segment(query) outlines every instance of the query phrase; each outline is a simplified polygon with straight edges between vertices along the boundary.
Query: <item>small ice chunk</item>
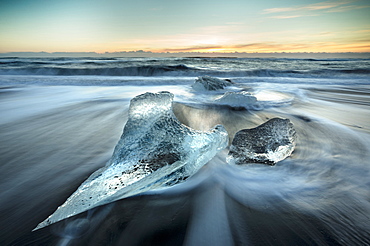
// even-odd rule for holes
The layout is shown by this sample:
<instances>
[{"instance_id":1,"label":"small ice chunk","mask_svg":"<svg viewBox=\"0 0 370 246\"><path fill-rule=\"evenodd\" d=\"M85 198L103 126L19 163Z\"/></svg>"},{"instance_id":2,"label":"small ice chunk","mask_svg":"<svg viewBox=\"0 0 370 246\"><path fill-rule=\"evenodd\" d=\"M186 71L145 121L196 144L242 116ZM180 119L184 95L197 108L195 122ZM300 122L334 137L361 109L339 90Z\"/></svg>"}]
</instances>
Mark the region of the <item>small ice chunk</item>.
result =
<instances>
[{"instance_id":1,"label":"small ice chunk","mask_svg":"<svg viewBox=\"0 0 370 246\"><path fill-rule=\"evenodd\" d=\"M252 107L257 103L257 98L250 93L245 91L241 91L239 92L227 92L219 98L214 101L217 103L223 105L227 105L233 107L243 107L247 108Z\"/></svg>"},{"instance_id":2,"label":"small ice chunk","mask_svg":"<svg viewBox=\"0 0 370 246\"><path fill-rule=\"evenodd\" d=\"M257 127L252 129L244 129L236 133L231 145L229 153L228 162L235 162L235 164L254 163L263 163L273 165L291 155L295 147L296 132L292 124L289 119L274 118Z\"/></svg>"},{"instance_id":3,"label":"small ice chunk","mask_svg":"<svg viewBox=\"0 0 370 246\"><path fill-rule=\"evenodd\" d=\"M172 109L173 94L166 92L146 93L133 98L130 103L129 117L120 140L116 146L113 154L106 166L93 173L52 215L38 225L34 230L38 229L101 205L157 188L172 185L182 181L196 172L222 149L228 145L228 136L224 126L218 125L208 131L204 132L194 130L180 123L174 115Z\"/></svg>"},{"instance_id":4,"label":"small ice chunk","mask_svg":"<svg viewBox=\"0 0 370 246\"><path fill-rule=\"evenodd\" d=\"M213 77L207 76L203 76L197 78L192 86L194 89L199 90L218 90L223 89L228 86L234 85L234 84L231 80L225 79L221 79Z\"/></svg>"}]
</instances>

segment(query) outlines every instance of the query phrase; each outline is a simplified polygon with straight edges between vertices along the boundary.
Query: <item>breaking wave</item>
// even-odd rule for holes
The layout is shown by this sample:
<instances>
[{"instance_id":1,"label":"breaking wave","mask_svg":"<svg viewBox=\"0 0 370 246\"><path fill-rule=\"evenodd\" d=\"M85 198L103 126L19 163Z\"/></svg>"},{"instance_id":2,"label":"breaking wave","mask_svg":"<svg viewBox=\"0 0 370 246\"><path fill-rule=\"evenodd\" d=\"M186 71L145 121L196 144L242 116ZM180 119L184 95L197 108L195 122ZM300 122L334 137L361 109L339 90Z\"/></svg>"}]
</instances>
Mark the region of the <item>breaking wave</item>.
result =
<instances>
[{"instance_id":1,"label":"breaking wave","mask_svg":"<svg viewBox=\"0 0 370 246\"><path fill-rule=\"evenodd\" d=\"M360 77L367 77L370 75L369 60L324 60L300 59L291 60L283 59L271 61L268 59L251 59L193 58L171 59L117 58L107 59L92 58L84 59L64 58L54 59L9 58L7 59L0 59L0 75L34 75L69 76L176 76L180 76L191 77L208 75L218 77L286 77L309 78L325 78L353 76ZM347 62L351 65L349 70Z\"/></svg>"},{"instance_id":2,"label":"breaking wave","mask_svg":"<svg viewBox=\"0 0 370 246\"><path fill-rule=\"evenodd\" d=\"M183 71L194 70L184 65L180 64L181 65L169 66L143 66L127 67L119 68L121 67L103 68L71 68L49 67L44 67L34 66L25 68L5 69L0 69L0 74L5 75L41 75L78 76L103 75L101 76L159 76L179 74Z\"/></svg>"},{"instance_id":3,"label":"breaking wave","mask_svg":"<svg viewBox=\"0 0 370 246\"><path fill-rule=\"evenodd\" d=\"M188 76L193 77L199 75L206 75L226 77L287 77L310 78L314 77L319 78L326 78L350 75L370 75L370 69L357 69L349 70L345 69L336 71L330 70L302 71L292 70L282 71L270 69L263 69L240 71L234 71L230 72L224 71L215 71L208 69L203 69L191 68L182 64L172 66L147 66L129 67L121 68L117 67L111 68L63 68L49 67L41 68L37 66L25 68L5 69L0 69L0 75L31 75L66 76L92 76L90 75L99 76Z\"/></svg>"}]
</instances>

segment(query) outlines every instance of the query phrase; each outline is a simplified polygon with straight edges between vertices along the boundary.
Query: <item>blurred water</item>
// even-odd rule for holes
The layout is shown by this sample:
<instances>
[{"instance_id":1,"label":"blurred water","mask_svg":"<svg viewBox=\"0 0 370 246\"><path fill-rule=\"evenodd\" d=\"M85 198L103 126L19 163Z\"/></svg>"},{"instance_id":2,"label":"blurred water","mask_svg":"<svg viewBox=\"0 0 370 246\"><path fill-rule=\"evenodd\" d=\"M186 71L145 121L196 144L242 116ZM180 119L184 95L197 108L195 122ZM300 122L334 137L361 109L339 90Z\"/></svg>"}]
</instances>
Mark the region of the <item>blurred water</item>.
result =
<instances>
[{"instance_id":1,"label":"blurred water","mask_svg":"<svg viewBox=\"0 0 370 246\"><path fill-rule=\"evenodd\" d=\"M365 87L349 88L337 86L314 88L295 88L289 95L294 97L292 104L278 107L269 107L259 111L237 110L223 106L199 103L195 99L189 104L189 98L198 96L187 86L116 87L18 86L1 88L0 108L2 112L0 137L1 141L0 165L0 238L4 245L33 245L48 244L71 245L117 245L124 242L128 245L169 244L176 243L188 245L244 245L287 244L368 245L370 237L370 185L369 90ZM235 132L244 128L252 128L274 117L290 118L297 131L297 146L292 156L273 167L255 164L240 166L227 165L225 161L227 150L220 153L197 174L185 183L168 189L150 192L141 196L125 199L100 208L32 233L32 229L49 215L94 171L105 164L110 157L127 119L129 100L136 95L148 91L168 90L178 95L174 111L179 120L194 129L205 130L222 123L229 132L231 140Z\"/></svg>"},{"instance_id":2,"label":"blurred water","mask_svg":"<svg viewBox=\"0 0 370 246\"><path fill-rule=\"evenodd\" d=\"M349 78L353 79L368 77L370 59L309 59L243 58L70 58L66 57L62 58L15 58L0 58L0 75L22 75L51 76L143 76L147 77L160 76L170 76L177 77L181 76L190 77L205 75L224 77L274 77L329 78Z\"/></svg>"},{"instance_id":3,"label":"blurred water","mask_svg":"<svg viewBox=\"0 0 370 246\"><path fill-rule=\"evenodd\" d=\"M154 59L145 58L83 59L32 59L13 58L0 60L0 210L0 245L315 245L370 245L370 99L368 59L358 60L236 59L178 58ZM253 128L275 117L290 118L297 132L297 146L291 157L273 166L253 164L237 166L226 164L227 149L221 152L195 175L182 184L117 201L91 210L32 233L33 228L56 210L92 172L105 165L122 133L123 127L127 120L129 102L134 96L147 92L169 91L175 94L174 113L181 122L197 130L207 130L218 124L225 125L231 142L236 131L247 128ZM247 90L257 97L260 107L244 109L242 101L239 107L232 108L215 102L225 91L206 92L192 90L191 85L196 77L206 74L229 77L239 85L226 89L230 91Z\"/></svg>"}]
</instances>

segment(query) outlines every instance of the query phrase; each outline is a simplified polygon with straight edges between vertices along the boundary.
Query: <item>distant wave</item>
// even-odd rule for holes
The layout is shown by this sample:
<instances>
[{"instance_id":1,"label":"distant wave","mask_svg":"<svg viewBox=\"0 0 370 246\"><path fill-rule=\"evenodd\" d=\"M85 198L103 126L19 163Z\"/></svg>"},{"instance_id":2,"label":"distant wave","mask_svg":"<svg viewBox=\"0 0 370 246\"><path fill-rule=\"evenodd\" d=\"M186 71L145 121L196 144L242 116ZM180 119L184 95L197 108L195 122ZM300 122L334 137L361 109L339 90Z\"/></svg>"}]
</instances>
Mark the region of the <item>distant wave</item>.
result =
<instances>
[{"instance_id":1,"label":"distant wave","mask_svg":"<svg viewBox=\"0 0 370 246\"><path fill-rule=\"evenodd\" d=\"M0 75L39 75L74 76L92 75L113 76L160 76L171 75L169 76L178 75L186 75L186 72L196 71L198 69L190 68L185 65L179 64L181 65L169 66L144 66L122 67L98 68L71 68L49 67L41 67L35 66L24 68L0 69ZM85 63L90 65L93 63ZM194 75L192 72L191 74L193 77Z\"/></svg>"},{"instance_id":2,"label":"distant wave","mask_svg":"<svg viewBox=\"0 0 370 246\"><path fill-rule=\"evenodd\" d=\"M360 60L328 59L324 60L316 59L260 59L252 58L233 59L211 58L169 58L171 59L139 58L61 58L36 59L28 58L9 58L7 59L0 59L0 75L30 75L63 76L171 76L194 77L207 75L217 77L276 77L299 78L326 78L367 77L370 75L369 60Z\"/></svg>"},{"instance_id":3,"label":"distant wave","mask_svg":"<svg viewBox=\"0 0 370 246\"><path fill-rule=\"evenodd\" d=\"M370 69L349 69L333 70L327 69L306 71L290 70L258 69L254 70L226 71L221 71L206 69L191 68L184 65L177 65L175 66L145 66L125 67L121 68L117 67L107 68L69 68L47 67L43 67L33 66L25 68L12 68L0 69L0 75L37 75L60 76L111 76L189 76L189 77L206 75L228 77L295 77L306 78L310 77L317 78L327 78L349 75L370 75Z\"/></svg>"}]
</instances>

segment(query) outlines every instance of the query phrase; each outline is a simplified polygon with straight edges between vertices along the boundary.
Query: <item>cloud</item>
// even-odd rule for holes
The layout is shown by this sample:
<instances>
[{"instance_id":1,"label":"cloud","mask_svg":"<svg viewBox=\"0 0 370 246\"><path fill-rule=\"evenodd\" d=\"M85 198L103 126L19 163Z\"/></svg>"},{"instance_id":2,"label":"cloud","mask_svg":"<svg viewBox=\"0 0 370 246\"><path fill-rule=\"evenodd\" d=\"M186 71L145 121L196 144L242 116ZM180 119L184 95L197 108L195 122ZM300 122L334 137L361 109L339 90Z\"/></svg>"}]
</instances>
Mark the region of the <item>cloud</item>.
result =
<instances>
[{"instance_id":1,"label":"cloud","mask_svg":"<svg viewBox=\"0 0 370 246\"><path fill-rule=\"evenodd\" d=\"M361 6L357 5L352 5L348 6L342 6L328 10L327 12L345 12L347 11L359 9L370 8L370 5L365 5Z\"/></svg>"},{"instance_id":2,"label":"cloud","mask_svg":"<svg viewBox=\"0 0 370 246\"><path fill-rule=\"evenodd\" d=\"M268 14L274 13L289 12L306 10L313 11L317 10L330 9L335 8L339 6L348 4L355 1L325 1L327 2L322 2L314 4L307 5L301 6L292 7L284 8L275 8L265 9L263 12L263 13Z\"/></svg>"},{"instance_id":3,"label":"cloud","mask_svg":"<svg viewBox=\"0 0 370 246\"><path fill-rule=\"evenodd\" d=\"M281 15L277 16L273 16L268 18L279 19L289 19L302 17L313 16L317 16L315 15Z\"/></svg>"},{"instance_id":4,"label":"cloud","mask_svg":"<svg viewBox=\"0 0 370 246\"><path fill-rule=\"evenodd\" d=\"M358 30L354 32L358 33L370 33L370 29L366 29L362 30Z\"/></svg>"},{"instance_id":5,"label":"cloud","mask_svg":"<svg viewBox=\"0 0 370 246\"><path fill-rule=\"evenodd\" d=\"M215 45L211 46L209 45L205 45L203 46L198 46L184 47L174 48L164 49L163 52L186 52L199 51L216 50L220 50L225 48L223 46Z\"/></svg>"},{"instance_id":6,"label":"cloud","mask_svg":"<svg viewBox=\"0 0 370 246\"><path fill-rule=\"evenodd\" d=\"M222 52L232 52L236 51L249 52L271 52L288 50L292 51L293 50L300 50L310 48L310 45L300 43L292 44L284 44L272 42L261 42L257 43L238 44L234 45L213 45L195 46L175 48L165 49L161 52L211 52L215 51Z\"/></svg>"},{"instance_id":7,"label":"cloud","mask_svg":"<svg viewBox=\"0 0 370 246\"><path fill-rule=\"evenodd\" d=\"M332 9L342 5L350 4L351 3L355 1L331 1L333 2L327 1L327 2L323 2L315 4L311 4L311 5L304 6L304 10L305 9L313 11L317 10Z\"/></svg>"},{"instance_id":8,"label":"cloud","mask_svg":"<svg viewBox=\"0 0 370 246\"><path fill-rule=\"evenodd\" d=\"M349 5L352 3L357 1L355 0L344 0L340 1L327 1L313 4L305 5L301 5L292 7L276 8L271 8L263 10L262 14L270 14L285 13L285 15L273 16L269 18L284 19L303 17L311 16L315 16L318 14L310 14L313 12L323 11L328 13L337 12L343 12L352 10L365 8L369 8L370 6L366 5Z\"/></svg>"},{"instance_id":9,"label":"cloud","mask_svg":"<svg viewBox=\"0 0 370 246\"><path fill-rule=\"evenodd\" d=\"M311 44L299 43L286 43L266 42L262 42L258 43L242 44L231 46L231 48L238 49L247 50L245 49L256 51L265 52L286 51L302 50L304 49L311 48Z\"/></svg>"},{"instance_id":10,"label":"cloud","mask_svg":"<svg viewBox=\"0 0 370 246\"><path fill-rule=\"evenodd\" d=\"M267 9L263 10L263 13L266 14L277 13L286 12L290 12L300 10L300 8L269 8L271 9Z\"/></svg>"},{"instance_id":11,"label":"cloud","mask_svg":"<svg viewBox=\"0 0 370 246\"><path fill-rule=\"evenodd\" d=\"M237 52L247 52L251 53L256 52L266 53L273 52L370 52L370 46L367 41L367 43L360 40L350 40L346 41L342 40L337 40L337 42L311 42L307 43L301 42L282 43L276 42L261 42L240 44L228 45L214 45L194 46L174 48L162 50L159 52L170 52L174 53L179 52L201 52L205 53L216 52L220 53L224 52L228 53Z\"/></svg>"}]
</instances>

